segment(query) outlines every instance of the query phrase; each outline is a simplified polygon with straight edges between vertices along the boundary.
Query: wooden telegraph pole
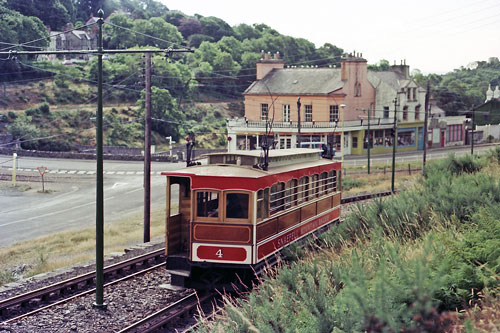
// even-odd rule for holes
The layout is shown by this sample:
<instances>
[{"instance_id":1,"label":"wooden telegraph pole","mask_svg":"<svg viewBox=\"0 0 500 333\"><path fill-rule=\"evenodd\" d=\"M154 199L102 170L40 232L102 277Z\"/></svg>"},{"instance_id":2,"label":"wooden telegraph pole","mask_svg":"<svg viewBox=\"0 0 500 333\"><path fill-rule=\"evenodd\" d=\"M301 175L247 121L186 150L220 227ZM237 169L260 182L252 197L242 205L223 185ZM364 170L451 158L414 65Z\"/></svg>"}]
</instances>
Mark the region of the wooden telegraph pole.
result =
<instances>
[{"instance_id":1,"label":"wooden telegraph pole","mask_svg":"<svg viewBox=\"0 0 500 333\"><path fill-rule=\"evenodd\" d=\"M424 122L424 135L423 141L424 139L423 154L423 165L422 172L426 171L425 170L426 162L427 149L428 137L428 125L429 109L430 89L430 84L428 79L427 83L425 100L425 104L424 111L425 109Z\"/></svg>"}]
</instances>

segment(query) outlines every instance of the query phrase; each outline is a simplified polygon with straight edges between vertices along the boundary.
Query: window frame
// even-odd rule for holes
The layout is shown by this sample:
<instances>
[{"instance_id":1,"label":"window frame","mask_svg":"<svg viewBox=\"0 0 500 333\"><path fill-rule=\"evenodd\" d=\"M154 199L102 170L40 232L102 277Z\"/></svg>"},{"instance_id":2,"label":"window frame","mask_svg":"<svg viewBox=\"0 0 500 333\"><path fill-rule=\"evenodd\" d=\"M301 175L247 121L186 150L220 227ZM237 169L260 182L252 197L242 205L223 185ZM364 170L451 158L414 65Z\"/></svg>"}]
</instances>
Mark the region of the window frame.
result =
<instances>
[{"instance_id":1,"label":"window frame","mask_svg":"<svg viewBox=\"0 0 500 333\"><path fill-rule=\"evenodd\" d=\"M194 191L194 210L193 214L195 222L221 222L224 214L221 213L221 207L223 204L222 200L223 196L223 195L222 191L210 189L198 189ZM203 192L214 192L218 194L218 216L216 217L204 216L198 216L198 193L202 193Z\"/></svg>"},{"instance_id":2,"label":"window frame","mask_svg":"<svg viewBox=\"0 0 500 333\"><path fill-rule=\"evenodd\" d=\"M261 103L260 117L261 121L267 121L269 117L269 105L266 103Z\"/></svg>"},{"instance_id":3,"label":"window frame","mask_svg":"<svg viewBox=\"0 0 500 333\"><path fill-rule=\"evenodd\" d=\"M330 122L338 122L339 118L339 112L338 105L330 105L329 108L329 118Z\"/></svg>"},{"instance_id":4,"label":"window frame","mask_svg":"<svg viewBox=\"0 0 500 333\"><path fill-rule=\"evenodd\" d=\"M313 120L313 109L312 104L309 104L305 105L304 113L305 113L304 121L307 122L312 122Z\"/></svg>"},{"instance_id":5,"label":"window frame","mask_svg":"<svg viewBox=\"0 0 500 333\"><path fill-rule=\"evenodd\" d=\"M223 191L223 205L224 209L223 216L223 220L224 222L233 223L251 223L253 215L252 192L240 190L227 190ZM229 194L243 194L248 195L248 217L246 218L228 218L227 215L227 195Z\"/></svg>"},{"instance_id":6,"label":"window frame","mask_svg":"<svg viewBox=\"0 0 500 333\"><path fill-rule=\"evenodd\" d=\"M283 104L282 107L282 116L283 122L290 122L291 117L290 116L290 104Z\"/></svg>"}]
</instances>

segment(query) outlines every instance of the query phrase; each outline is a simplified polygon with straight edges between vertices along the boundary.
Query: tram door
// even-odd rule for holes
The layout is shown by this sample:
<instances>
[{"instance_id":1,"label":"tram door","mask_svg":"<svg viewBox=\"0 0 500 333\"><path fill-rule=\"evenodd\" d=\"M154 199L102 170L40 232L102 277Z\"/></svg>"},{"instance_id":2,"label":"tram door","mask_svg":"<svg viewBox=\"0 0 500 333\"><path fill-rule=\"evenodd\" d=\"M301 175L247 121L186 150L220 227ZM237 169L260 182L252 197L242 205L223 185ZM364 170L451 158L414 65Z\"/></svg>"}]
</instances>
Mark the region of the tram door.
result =
<instances>
[{"instance_id":1,"label":"tram door","mask_svg":"<svg viewBox=\"0 0 500 333\"><path fill-rule=\"evenodd\" d=\"M177 177L171 176L167 178L167 183L166 236L166 245L165 247L167 255L176 255L189 256L191 209L191 192L190 179L187 177Z\"/></svg>"}]
</instances>

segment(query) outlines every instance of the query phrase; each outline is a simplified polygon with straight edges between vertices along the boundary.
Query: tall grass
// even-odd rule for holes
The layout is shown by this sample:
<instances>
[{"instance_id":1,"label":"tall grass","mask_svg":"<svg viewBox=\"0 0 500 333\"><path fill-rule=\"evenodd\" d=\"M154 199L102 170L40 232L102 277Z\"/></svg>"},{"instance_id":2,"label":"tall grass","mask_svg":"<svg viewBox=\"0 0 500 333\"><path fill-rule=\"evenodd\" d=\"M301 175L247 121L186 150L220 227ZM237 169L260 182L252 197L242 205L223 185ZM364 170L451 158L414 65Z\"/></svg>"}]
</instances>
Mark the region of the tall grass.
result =
<instances>
[{"instance_id":1,"label":"tall grass","mask_svg":"<svg viewBox=\"0 0 500 333\"><path fill-rule=\"evenodd\" d=\"M223 316L213 324L206 326L201 330L239 332L255 331L270 332L332 332L386 331L399 332L444 331L455 319L455 314L446 312L465 308L477 301L480 292L498 288L500 281L500 191L498 167L496 174L478 172L495 159L493 154L481 158L473 157L457 158L451 155L447 160L430 164L421 182L412 189L388 199L378 199L370 205L360 206L340 224L314 241L314 245L321 245L322 250L317 251L317 246L307 249L292 246L287 253L289 262L271 275L246 298L230 302Z\"/></svg>"}]
</instances>

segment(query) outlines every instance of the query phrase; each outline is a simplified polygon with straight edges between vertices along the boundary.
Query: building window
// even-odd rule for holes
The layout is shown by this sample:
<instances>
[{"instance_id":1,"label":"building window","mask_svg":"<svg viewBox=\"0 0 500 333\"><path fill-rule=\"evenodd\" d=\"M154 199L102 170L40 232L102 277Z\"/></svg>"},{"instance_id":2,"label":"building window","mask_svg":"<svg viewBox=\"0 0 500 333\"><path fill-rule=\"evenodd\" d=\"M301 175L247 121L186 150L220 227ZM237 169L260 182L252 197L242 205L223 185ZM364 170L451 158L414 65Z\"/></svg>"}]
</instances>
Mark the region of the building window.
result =
<instances>
[{"instance_id":1,"label":"building window","mask_svg":"<svg viewBox=\"0 0 500 333\"><path fill-rule=\"evenodd\" d=\"M352 148L357 148L358 146L358 137L353 137L352 140Z\"/></svg>"},{"instance_id":2,"label":"building window","mask_svg":"<svg viewBox=\"0 0 500 333\"><path fill-rule=\"evenodd\" d=\"M421 106L419 105L415 107L415 120L420 120L420 110Z\"/></svg>"},{"instance_id":3,"label":"building window","mask_svg":"<svg viewBox=\"0 0 500 333\"><path fill-rule=\"evenodd\" d=\"M267 121L268 119L268 104L261 104L261 121Z\"/></svg>"},{"instance_id":4,"label":"building window","mask_svg":"<svg viewBox=\"0 0 500 333\"><path fill-rule=\"evenodd\" d=\"M408 106L405 106L403 109L403 120L408 120Z\"/></svg>"},{"instance_id":5,"label":"building window","mask_svg":"<svg viewBox=\"0 0 500 333\"><path fill-rule=\"evenodd\" d=\"M385 118L389 118L389 108L388 106L384 106L384 110L383 117Z\"/></svg>"},{"instance_id":6,"label":"building window","mask_svg":"<svg viewBox=\"0 0 500 333\"><path fill-rule=\"evenodd\" d=\"M289 122L290 120L290 105L288 104L284 104L283 107L283 122Z\"/></svg>"},{"instance_id":7,"label":"building window","mask_svg":"<svg viewBox=\"0 0 500 333\"><path fill-rule=\"evenodd\" d=\"M411 100L411 88L408 88L407 91L407 100Z\"/></svg>"},{"instance_id":8,"label":"building window","mask_svg":"<svg viewBox=\"0 0 500 333\"><path fill-rule=\"evenodd\" d=\"M356 97L360 97L361 95L361 84L358 82L356 82L354 86L354 96Z\"/></svg>"},{"instance_id":9,"label":"building window","mask_svg":"<svg viewBox=\"0 0 500 333\"><path fill-rule=\"evenodd\" d=\"M305 121L307 122L311 122L313 121L312 112L312 105L305 105Z\"/></svg>"},{"instance_id":10,"label":"building window","mask_svg":"<svg viewBox=\"0 0 500 333\"><path fill-rule=\"evenodd\" d=\"M416 101L417 99L417 88L413 88L413 100Z\"/></svg>"},{"instance_id":11,"label":"building window","mask_svg":"<svg viewBox=\"0 0 500 333\"><path fill-rule=\"evenodd\" d=\"M338 105L330 105L330 109L329 120L330 122L334 122L338 121L339 117L339 112Z\"/></svg>"}]
</instances>

